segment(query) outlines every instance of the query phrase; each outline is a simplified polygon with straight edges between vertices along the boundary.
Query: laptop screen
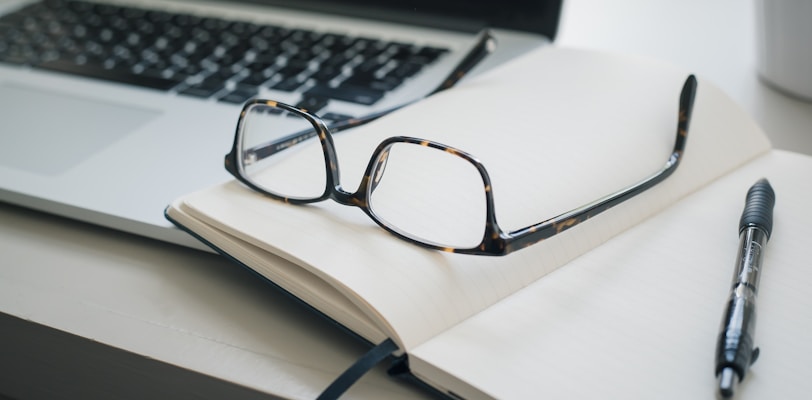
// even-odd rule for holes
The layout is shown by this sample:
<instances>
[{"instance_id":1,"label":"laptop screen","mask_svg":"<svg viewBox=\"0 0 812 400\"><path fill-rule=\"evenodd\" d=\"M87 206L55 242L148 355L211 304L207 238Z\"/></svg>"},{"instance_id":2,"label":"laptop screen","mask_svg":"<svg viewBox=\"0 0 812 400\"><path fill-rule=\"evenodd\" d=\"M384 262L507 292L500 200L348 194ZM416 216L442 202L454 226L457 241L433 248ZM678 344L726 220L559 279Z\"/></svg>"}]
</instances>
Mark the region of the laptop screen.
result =
<instances>
[{"instance_id":1,"label":"laptop screen","mask_svg":"<svg viewBox=\"0 0 812 400\"><path fill-rule=\"evenodd\" d=\"M477 31L485 27L502 28L540 34L552 40L555 36L557 30L562 0L414 0L396 1L360 0L246 0L255 3L264 3L292 8L333 13L366 18L380 19L398 22L471 32Z\"/></svg>"}]
</instances>

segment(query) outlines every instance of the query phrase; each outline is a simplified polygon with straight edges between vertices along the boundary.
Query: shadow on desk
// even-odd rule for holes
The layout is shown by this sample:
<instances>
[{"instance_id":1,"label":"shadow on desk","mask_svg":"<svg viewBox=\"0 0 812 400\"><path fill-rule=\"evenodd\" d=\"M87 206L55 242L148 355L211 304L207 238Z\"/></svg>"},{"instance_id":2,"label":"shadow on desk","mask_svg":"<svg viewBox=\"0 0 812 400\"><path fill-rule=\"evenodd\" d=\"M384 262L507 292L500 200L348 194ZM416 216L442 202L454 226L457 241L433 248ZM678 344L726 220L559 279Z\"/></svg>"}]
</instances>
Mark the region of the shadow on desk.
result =
<instances>
[{"instance_id":1,"label":"shadow on desk","mask_svg":"<svg viewBox=\"0 0 812 400\"><path fill-rule=\"evenodd\" d=\"M342 372L368 350L368 346L253 275L217 255L186 248L0 203L0 362L0 393L15 398L151 398L240 399L269 398L269 394L286 398L313 399ZM426 395L411 386L389 377L383 366L368 373L347 392L348 399L409 399Z\"/></svg>"},{"instance_id":2,"label":"shadow on desk","mask_svg":"<svg viewBox=\"0 0 812 400\"><path fill-rule=\"evenodd\" d=\"M0 400L24 399L89 399L93 398L144 399L199 399L203 398L236 399L273 399L277 398L232 383L180 368L45 326L0 313L0 396Z\"/></svg>"}]
</instances>

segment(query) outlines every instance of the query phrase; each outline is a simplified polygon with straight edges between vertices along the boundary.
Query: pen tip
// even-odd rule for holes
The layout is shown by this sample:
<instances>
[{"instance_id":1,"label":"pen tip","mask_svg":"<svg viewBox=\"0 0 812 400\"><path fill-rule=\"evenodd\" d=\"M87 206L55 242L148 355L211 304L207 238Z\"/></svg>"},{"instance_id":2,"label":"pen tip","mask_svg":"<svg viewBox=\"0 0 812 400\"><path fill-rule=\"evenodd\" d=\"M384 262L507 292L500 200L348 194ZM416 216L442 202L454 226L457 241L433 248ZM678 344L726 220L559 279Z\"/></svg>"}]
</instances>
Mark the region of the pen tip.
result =
<instances>
[{"instance_id":1,"label":"pen tip","mask_svg":"<svg viewBox=\"0 0 812 400\"><path fill-rule=\"evenodd\" d=\"M732 398L737 384L739 380L739 377L733 369L728 367L722 370L719 375L719 390L718 394L720 399L727 399Z\"/></svg>"}]
</instances>

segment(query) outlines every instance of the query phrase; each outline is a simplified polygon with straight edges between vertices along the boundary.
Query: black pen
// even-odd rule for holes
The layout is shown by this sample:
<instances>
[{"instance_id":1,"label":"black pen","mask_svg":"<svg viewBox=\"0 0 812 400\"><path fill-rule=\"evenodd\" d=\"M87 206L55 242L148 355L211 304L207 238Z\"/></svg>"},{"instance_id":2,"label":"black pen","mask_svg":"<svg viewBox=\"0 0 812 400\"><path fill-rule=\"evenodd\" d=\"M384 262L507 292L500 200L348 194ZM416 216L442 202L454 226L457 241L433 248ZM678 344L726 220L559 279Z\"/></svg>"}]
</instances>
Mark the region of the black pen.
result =
<instances>
[{"instance_id":1,"label":"black pen","mask_svg":"<svg viewBox=\"0 0 812 400\"><path fill-rule=\"evenodd\" d=\"M726 310L722 320L720 332L717 344L715 373L718 378L718 395L722 398L732 397L738 383L744 378L749 367L758 358L759 349L753 346L756 317L756 301L764 250L771 233L773 212L775 197L774 191L766 179L761 179L748 190L744 210L741 217L739 227L740 240L732 286Z\"/></svg>"}]
</instances>

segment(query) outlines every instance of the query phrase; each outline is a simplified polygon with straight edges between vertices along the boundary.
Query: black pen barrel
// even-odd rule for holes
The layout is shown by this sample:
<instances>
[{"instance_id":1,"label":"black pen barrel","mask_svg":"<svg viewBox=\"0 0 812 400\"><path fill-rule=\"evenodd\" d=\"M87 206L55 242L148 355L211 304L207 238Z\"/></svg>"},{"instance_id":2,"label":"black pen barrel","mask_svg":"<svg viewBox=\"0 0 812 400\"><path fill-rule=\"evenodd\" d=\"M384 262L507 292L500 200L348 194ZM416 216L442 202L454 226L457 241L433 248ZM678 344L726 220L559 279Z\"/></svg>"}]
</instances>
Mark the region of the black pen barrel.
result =
<instances>
[{"instance_id":1,"label":"black pen barrel","mask_svg":"<svg viewBox=\"0 0 812 400\"><path fill-rule=\"evenodd\" d=\"M759 282L763 249L767 241L766 233L759 228L751 227L741 232L739 251L736 268L733 278L733 283L721 324L716 350L716 364L715 373L719 380L719 393L722 398L732 397L736 384L744 378L749 367L757 359L759 350L753 346L755 333L757 288Z\"/></svg>"},{"instance_id":2,"label":"black pen barrel","mask_svg":"<svg viewBox=\"0 0 812 400\"><path fill-rule=\"evenodd\" d=\"M738 286L729 299L723 319L723 324L718 338L716 360L716 375L720 374L724 368L730 368L734 370L738 380L743 379L749 366L754 362L759 352L753 345L753 340L756 318L756 306L752 291L743 286Z\"/></svg>"},{"instance_id":3,"label":"black pen barrel","mask_svg":"<svg viewBox=\"0 0 812 400\"><path fill-rule=\"evenodd\" d=\"M719 380L719 396L723 398L731 398L737 385L745 376L750 365L758 358L759 350L754 344L756 316L756 302L765 247L772 231L773 208L775 203L775 194L767 179L761 179L748 190L744 210L740 219L739 232L739 247L732 281L732 285L725 312L723 316L719 336L717 341L715 373Z\"/></svg>"}]
</instances>

